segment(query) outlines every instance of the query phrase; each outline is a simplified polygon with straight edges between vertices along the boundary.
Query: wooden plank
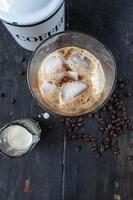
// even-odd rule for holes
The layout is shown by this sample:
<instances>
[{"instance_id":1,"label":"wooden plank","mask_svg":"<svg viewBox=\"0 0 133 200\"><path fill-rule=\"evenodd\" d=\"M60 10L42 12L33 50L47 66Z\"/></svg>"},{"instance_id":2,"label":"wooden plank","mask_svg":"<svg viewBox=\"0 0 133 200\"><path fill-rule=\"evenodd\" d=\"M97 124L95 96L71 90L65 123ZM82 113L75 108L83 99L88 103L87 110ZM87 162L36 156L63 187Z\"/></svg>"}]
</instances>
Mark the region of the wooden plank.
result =
<instances>
[{"instance_id":1,"label":"wooden plank","mask_svg":"<svg viewBox=\"0 0 133 200\"><path fill-rule=\"evenodd\" d=\"M122 199L130 200L133 199L133 178L132 180L133 172L133 163L127 161L127 156L129 153L133 154L133 133L129 133L127 132L125 136L121 137L120 142L121 151L121 155L116 158L112 157L110 153L105 154L101 159L97 160L94 159L89 149L89 146L82 144L82 151L78 155L75 151L73 142L67 134L67 148L65 154L65 175L64 188L65 188L63 196L65 200L111 200L114 198L114 194L118 192ZM118 76L126 79L130 80L129 90L133 91L133 81L132 77L133 71L133 61L132 57L133 49L133 22L132 11L133 3L129 0L125 2L124 0L114 1L116 0L111 1L101 0L103 1L93 0L83 0L70 0L70 29L75 30L82 31L90 34L97 38L102 42L109 47L113 54L116 60L118 69ZM86 124L84 128L81 132L91 131L92 133L96 131L94 131L95 123L91 120L86 119ZM133 97L126 102L128 109L128 113L131 118L133 114Z\"/></svg>"},{"instance_id":2,"label":"wooden plank","mask_svg":"<svg viewBox=\"0 0 133 200\"><path fill-rule=\"evenodd\" d=\"M50 120L42 120L40 121L42 129L42 140L34 150L28 154L23 157L16 159L8 159L0 154L0 200L25 200L29 199L36 200L61 200L62 178L62 163L63 141L63 128L60 124L58 117L51 116ZM45 112L37 104L32 97L29 91L26 79L26 75L21 75L18 73L22 70L26 70L28 60L31 54L31 53L23 49L17 45L5 28L0 23L0 94L2 93L6 94L4 98L0 98L0 128L9 121L21 118L31 117L36 118L41 112ZM52 124L55 127L52 129L48 129L48 124ZM11 103L11 99L15 99L17 103L13 104ZM21 63L20 60L25 60Z\"/></svg>"}]
</instances>

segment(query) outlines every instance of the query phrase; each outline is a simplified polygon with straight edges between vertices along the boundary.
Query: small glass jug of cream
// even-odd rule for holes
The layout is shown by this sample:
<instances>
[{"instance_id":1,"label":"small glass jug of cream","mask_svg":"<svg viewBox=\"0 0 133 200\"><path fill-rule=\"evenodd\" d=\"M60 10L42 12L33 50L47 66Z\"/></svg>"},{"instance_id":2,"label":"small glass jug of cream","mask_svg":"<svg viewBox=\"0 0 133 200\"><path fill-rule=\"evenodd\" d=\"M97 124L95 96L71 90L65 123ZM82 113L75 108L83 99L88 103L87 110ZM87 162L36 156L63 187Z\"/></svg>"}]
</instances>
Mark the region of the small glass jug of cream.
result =
<instances>
[{"instance_id":1,"label":"small glass jug of cream","mask_svg":"<svg viewBox=\"0 0 133 200\"><path fill-rule=\"evenodd\" d=\"M0 130L0 150L5 154L12 157L16 157L21 156L29 151L33 149L34 146L38 143L40 139L41 131L40 127L38 123L32 119L21 119L23 120L19 120L13 121L7 124L2 128Z\"/></svg>"}]
</instances>

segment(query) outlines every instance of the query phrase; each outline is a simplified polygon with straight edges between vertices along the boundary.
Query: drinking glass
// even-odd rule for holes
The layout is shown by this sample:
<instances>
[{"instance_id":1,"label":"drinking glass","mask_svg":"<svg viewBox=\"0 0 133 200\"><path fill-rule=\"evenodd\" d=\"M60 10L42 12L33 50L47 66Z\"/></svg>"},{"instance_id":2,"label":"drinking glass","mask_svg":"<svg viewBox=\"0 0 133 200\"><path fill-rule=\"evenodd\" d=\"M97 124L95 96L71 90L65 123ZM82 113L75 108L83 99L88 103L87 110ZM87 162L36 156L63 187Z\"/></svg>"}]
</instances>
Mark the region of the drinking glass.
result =
<instances>
[{"instance_id":1,"label":"drinking glass","mask_svg":"<svg viewBox=\"0 0 133 200\"><path fill-rule=\"evenodd\" d=\"M38 104L42 106L45 109L53 113L55 113L61 116L64 116L64 114L60 112L59 112L54 108L47 104L44 99L43 99L39 89L38 82L38 72L43 60L50 54L55 51L61 48L73 46L87 50L91 53L98 59L102 66L105 76L105 86L102 95L92 108L88 110L83 110L85 111L81 113L71 114L66 116L78 116L93 112L100 108L104 105L111 95L115 86L116 76L117 72L116 68L116 64L114 58L112 54L103 44L93 37L89 35L82 33L74 32L68 31L70 32L64 32L56 35L43 42L35 51L32 55L28 65L27 78L29 87L31 92L33 96L36 100Z\"/></svg>"}]
</instances>

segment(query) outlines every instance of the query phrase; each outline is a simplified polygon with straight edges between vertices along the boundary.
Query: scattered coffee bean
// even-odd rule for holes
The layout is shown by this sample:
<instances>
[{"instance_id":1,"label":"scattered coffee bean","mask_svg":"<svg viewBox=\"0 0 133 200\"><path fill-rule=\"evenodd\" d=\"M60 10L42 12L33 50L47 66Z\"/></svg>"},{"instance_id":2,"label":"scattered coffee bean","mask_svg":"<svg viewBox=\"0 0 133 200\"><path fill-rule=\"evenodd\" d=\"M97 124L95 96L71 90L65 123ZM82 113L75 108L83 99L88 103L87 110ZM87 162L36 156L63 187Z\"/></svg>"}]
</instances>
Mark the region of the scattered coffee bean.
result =
<instances>
[{"instance_id":1,"label":"scattered coffee bean","mask_svg":"<svg viewBox=\"0 0 133 200\"><path fill-rule=\"evenodd\" d=\"M117 81L117 83L122 83L123 81L122 77L121 79L120 77Z\"/></svg>"},{"instance_id":2,"label":"scattered coffee bean","mask_svg":"<svg viewBox=\"0 0 133 200\"><path fill-rule=\"evenodd\" d=\"M81 140L87 144L92 146L90 148L93 153L99 157L101 157L101 156L105 151L110 150L114 156L116 156L120 155L120 150L118 142L120 136L126 133L124 132L127 128L132 131L133 129L133 128L128 117L127 116L127 106L126 108L125 103L123 100L125 95L128 96L132 96L129 94L125 94L124 90L128 81L126 81L121 79L117 81L118 85L118 86L121 90L114 93L106 104L101 110L105 112L104 113L100 111L96 112L92 115L96 121L99 126L98 131L100 133L97 137L93 137L89 134L83 133L85 134L80 134L72 136L72 138L79 140L77 141ZM75 134L75 131L83 127L85 118L76 118L75 122L72 120L69 125L72 129Z\"/></svg>"},{"instance_id":3,"label":"scattered coffee bean","mask_svg":"<svg viewBox=\"0 0 133 200\"><path fill-rule=\"evenodd\" d=\"M65 119L60 119L60 122L63 123L65 122Z\"/></svg>"},{"instance_id":4,"label":"scattered coffee bean","mask_svg":"<svg viewBox=\"0 0 133 200\"><path fill-rule=\"evenodd\" d=\"M114 115L112 115L111 118L114 119L117 117Z\"/></svg>"},{"instance_id":5,"label":"scattered coffee bean","mask_svg":"<svg viewBox=\"0 0 133 200\"><path fill-rule=\"evenodd\" d=\"M124 89L125 86L124 83L120 83L119 85L119 89Z\"/></svg>"},{"instance_id":6,"label":"scattered coffee bean","mask_svg":"<svg viewBox=\"0 0 133 200\"><path fill-rule=\"evenodd\" d=\"M53 129L53 126L49 124L48 127L48 129Z\"/></svg>"},{"instance_id":7,"label":"scattered coffee bean","mask_svg":"<svg viewBox=\"0 0 133 200\"><path fill-rule=\"evenodd\" d=\"M113 110L113 106L111 105L109 105L108 110L111 111Z\"/></svg>"},{"instance_id":8,"label":"scattered coffee bean","mask_svg":"<svg viewBox=\"0 0 133 200\"><path fill-rule=\"evenodd\" d=\"M10 111L9 115L12 117L13 115L13 111Z\"/></svg>"},{"instance_id":9,"label":"scattered coffee bean","mask_svg":"<svg viewBox=\"0 0 133 200\"><path fill-rule=\"evenodd\" d=\"M133 161L133 156L132 155L128 155L127 159L129 160L127 161Z\"/></svg>"},{"instance_id":10,"label":"scattered coffee bean","mask_svg":"<svg viewBox=\"0 0 133 200\"><path fill-rule=\"evenodd\" d=\"M97 160L98 159L101 157L101 153L99 152L98 152L94 154L94 156Z\"/></svg>"},{"instance_id":11,"label":"scattered coffee bean","mask_svg":"<svg viewBox=\"0 0 133 200\"><path fill-rule=\"evenodd\" d=\"M114 156L116 156L120 155L120 151L116 150L112 152Z\"/></svg>"},{"instance_id":12,"label":"scattered coffee bean","mask_svg":"<svg viewBox=\"0 0 133 200\"><path fill-rule=\"evenodd\" d=\"M95 115L94 113L94 117L97 121L100 117L100 116L97 112Z\"/></svg>"},{"instance_id":13,"label":"scattered coffee bean","mask_svg":"<svg viewBox=\"0 0 133 200\"><path fill-rule=\"evenodd\" d=\"M81 122L77 124L78 127L82 127L83 125L83 123Z\"/></svg>"},{"instance_id":14,"label":"scattered coffee bean","mask_svg":"<svg viewBox=\"0 0 133 200\"><path fill-rule=\"evenodd\" d=\"M20 62L22 62L26 61L26 58L23 56L20 57Z\"/></svg>"},{"instance_id":15,"label":"scattered coffee bean","mask_svg":"<svg viewBox=\"0 0 133 200\"><path fill-rule=\"evenodd\" d=\"M78 139L82 139L83 138L83 134L78 134Z\"/></svg>"},{"instance_id":16,"label":"scattered coffee bean","mask_svg":"<svg viewBox=\"0 0 133 200\"><path fill-rule=\"evenodd\" d=\"M131 97L131 93L129 92L128 92L124 95L127 97Z\"/></svg>"},{"instance_id":17,"label":"scattered coffee bean","mask_svg":"<svg viewBox=\"0 0 133 200\"><path fill-rule=\"evenodd\" d=\"M22 70L18 72L18 74L24 76L26 73L26 71L24 70Z\"/></svg>"},{"instance_id":18,"label":"scattered coffee bean","mask_svg":"<svg viewBox=\"0 0 133 200\"><path fill-rule=\"evenodd\" d=\"M83 118L80 118L79 117L78 122L83 122Z\"/></svg>"},{"instance_id":19,"label":"scattered coffee bean","mask_svg":"<svg viewBox=\"0 0 133 200\"><path fill-rule=\"evenodd\" d=\"M16 102L15 98L14 100L13 98L11 101L11 104L15 104Z\"/></svg>"},{"instance_id":20,"label":"scattered coffee bean","mask_svg":"<svg viewBox=\"0 0 133 200\"><path fill-rule=\"evenodd\" d=\"M78 134L74 134L73 136L72 134L72 139L78 139Z\"/></svg>"},{"instance_id":21,"label":"scattered coffee bean","mask_svg":"<svg viewBox=\"0 0 133 200\"><path fill-rule=\"evenodd\" d=\"M108 110L107 109L105 105L102 109L104 111Z\"/></svg>"},{"instance_id":22,"label":"scattered coffee bean","mask_svg":"<svg viewBox=\"0 0 133 200\"><path fill-rule=\"evenodd\" d=\"M92 152L97 151L97 148L95 147L91 147L91 149L90 149Z\"/></svg>"},{"instance_id":23,"label":"scattered coffee bean","mask_svg":"<svg viewBox=\"0 0 133 200\"><path fill-rule=\"evenodd\" d=\"M4 98L6 96L5 93L1 93L1 98Z\"/></svg>"},{"instance_id":24,"label":"scattered coffee bean","mask_svg":"<svg viewBox=\"0 0 133 200\"><path fill-rule=\"evenodd\" d=\"M105 148L103 144L100 146L100 151L102 154L105 150Z\"/></svg>"},{"instance_id":25,"label":"scattered coffee bean","mask_svg":"<svg viewBox=\"0 0 133 200\"><path fill-rule=\"evenodd\" d=\"M124 85L125 84L128 84L130 82L127 80L123 80Z\"/></svg>"},{"instance_id":26,"label":"scattered coffee bean","mask_svg":"<svg viewBox=\"0 0 133 200\"><path fill-rule=\"evenodd\" d=\"M80 145L78 145L75 147L75 151L78 153L81 152L82 148Z\"/></svg>"}]
</instances>

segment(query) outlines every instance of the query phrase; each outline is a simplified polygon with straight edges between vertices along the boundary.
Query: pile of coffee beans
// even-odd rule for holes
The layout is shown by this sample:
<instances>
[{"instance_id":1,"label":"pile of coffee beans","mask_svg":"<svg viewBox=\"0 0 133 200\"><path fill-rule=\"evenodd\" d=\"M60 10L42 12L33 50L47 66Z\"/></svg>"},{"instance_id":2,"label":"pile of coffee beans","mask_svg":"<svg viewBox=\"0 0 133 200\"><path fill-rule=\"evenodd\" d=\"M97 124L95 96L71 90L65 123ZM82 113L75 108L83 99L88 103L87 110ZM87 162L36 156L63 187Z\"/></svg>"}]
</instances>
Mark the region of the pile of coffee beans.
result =
<instances>
[{"instance_id":1,"label":"pile of coffee beans","mask_svg":"<svg viewBox=\"0 0 133 200\"><path fill-rule=\"evenodd\" d=\"M116 88L114 93L104 107L100 110L92 115L87 116L78 118L73 118L61 119L61 122L65 124L68 128L69 129L67 129L71 136L72 140L73 140L77 143L76 148L75 147L76 152L80 152L82 149L81 145L79 145L79 141L82 140L82 141L90 146L90 150L95 153L94 154L96 158L100 158L102 154L107 151L111 151L113 156L118 156L120 153L120 148L118 142L120 136L124 135L127 129L131 131L133 130L133 125L131 124L127 114L127 108L125 104L125 98L128 98L132 96L131 92L127 91L128 83L130 83L126 80L119 79L117 82ZM91 133L91 136L89 131L89 133L78 133L80 129L84 127L84 122L87 117L90 117L96 120L98 127L99 127L97 131L97 136L94 137L95 134ZM128 161L133 160L133 156L129 155L131 156L128 156Z\"/></svg>"}]
</instances>

